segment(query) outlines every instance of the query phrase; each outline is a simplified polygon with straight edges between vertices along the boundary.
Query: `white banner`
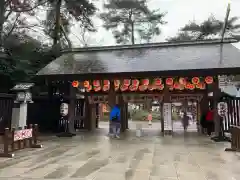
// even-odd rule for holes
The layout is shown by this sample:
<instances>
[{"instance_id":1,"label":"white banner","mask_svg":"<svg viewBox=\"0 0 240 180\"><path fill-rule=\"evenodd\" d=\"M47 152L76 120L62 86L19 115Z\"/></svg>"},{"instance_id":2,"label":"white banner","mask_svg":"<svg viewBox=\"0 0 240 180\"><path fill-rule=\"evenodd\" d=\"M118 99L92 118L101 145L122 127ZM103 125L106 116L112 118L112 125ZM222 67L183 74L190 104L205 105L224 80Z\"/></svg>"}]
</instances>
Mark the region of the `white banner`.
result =
<instances>
[{"instance_id":1,"label":"white banner","mask_svg":"<svg viewBox=\"0 0 240 180\"><path fill-rule=\"evenodd\" d=\"M164 130L171 130L172 132L172 115L171 108L172 104L170 103L164 103L163 107L163 111L164 125Z\"/></svg>"}]
</instances>

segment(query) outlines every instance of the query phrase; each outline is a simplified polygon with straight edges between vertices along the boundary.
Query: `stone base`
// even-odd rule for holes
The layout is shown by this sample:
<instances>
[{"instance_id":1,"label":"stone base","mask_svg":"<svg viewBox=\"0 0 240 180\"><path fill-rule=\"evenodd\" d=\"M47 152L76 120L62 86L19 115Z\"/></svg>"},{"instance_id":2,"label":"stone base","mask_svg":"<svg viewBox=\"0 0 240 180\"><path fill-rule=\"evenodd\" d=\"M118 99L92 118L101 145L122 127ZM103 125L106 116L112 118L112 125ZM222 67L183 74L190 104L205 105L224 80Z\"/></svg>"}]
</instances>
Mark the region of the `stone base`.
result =
<instances>
[{"instance_id":1,"label":"stone base","mask_svg":"<svg viewBox=\"0 0 240 180\"><path fill-rule=\"evenodd\" d=\"M172 135L173 134L172 130L164 130L164 135Z\"/></svg>"},{"instance_id":2,"label":"stone base","mask_svg":"<svg viewBox=\"0 0 240 180\"><path fill-rule=\"evenodd\" d=\"M16 154L10 153L0 153L0 157L9 158L13 158L15 155Z\"/></svg>"},{"instance_id":3,"label":"stone base","mask_svg":"<svg viewBox=\"0 0 240 180\"><path fill-rule=\"evenodd\" d=\"M58 137L71 137L76 136L76 134L68 132L64 132L59 134L55 135Z\"/></svg>"},{"instance_id":4,"label":"stone base","mask_svg":"<svg viewBox=\"0 0 240 180\"><path fill-rule=\"evenodd\" d=\"M225 148L225 151L236 152L236 149L234 148L235 149L231 148Z\"/></svg>"},{"instance_id":5,"label":"stone base","mask_svg":"<svg viewBox=\"0 0 240 180\"><path fill-rule=\"evenodd\" d=\"M216 137L212 137L211 140L213 140L215 142L231 142L231 139L225 136L214 136Z\"/></svg>"}]
</instances>

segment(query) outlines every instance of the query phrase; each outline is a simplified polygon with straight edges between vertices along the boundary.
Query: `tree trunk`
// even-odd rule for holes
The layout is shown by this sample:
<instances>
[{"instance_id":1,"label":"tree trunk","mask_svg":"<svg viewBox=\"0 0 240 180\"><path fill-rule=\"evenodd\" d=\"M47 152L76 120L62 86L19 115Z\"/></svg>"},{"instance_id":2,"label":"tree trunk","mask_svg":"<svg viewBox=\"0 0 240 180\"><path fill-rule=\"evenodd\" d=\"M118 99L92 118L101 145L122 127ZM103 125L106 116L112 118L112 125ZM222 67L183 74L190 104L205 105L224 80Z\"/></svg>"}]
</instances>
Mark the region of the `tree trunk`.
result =
<instances>
[{"instance_id":1,"label":"tree trunk","mask_svg":"<svg viewBox=\"0 0 240 180\"><path fill-rule=\"evenodd\" d=\"M131 27L131 43L134 44L135 44L134 33L134 22L132 18L133 14L133 10L131 9L129 13L129 19Z\"/></svg>"},{"instance_id":2,"label":"tree trunk","mask_svg":"<svg viewBox=\"0 0 240 180\"><path fill-rule=\"evenodd\" d=\"M5 0L0 0L0 49L3 45L3 26L5 19Z\"/></svg>"},{"instance_id":3,"label":"tree trunk","mask_svg":"<svg viewBox=\"0 0 240 180\"><path fill-rule=\"evenodd\" d=\"M68 129L68 133L73 134L75 133L74 125L75 115L75 108L76 104L75 103L76 95L74 87L73 88L70 84L69 91L70 91L69 95L70 97L69 106L69 111L68 122L69 120Z\"/></svg>"},{"instance_id":4,"label":"tree trunk","mask_svg":"<svg viewBox=\"0 0 240 180\"><path fill-rule=\"evenodd\" d=\"M135 44L134 33L134 23L132 21L131 26L131 40L132 44Z\"/></svg>"},{"instance_id":5,"label":"tree trunk","mask_svg":"<svg viewBox=\"0 0 240 180\"><path fill-rule=\"evenodd\" d=\"M58 0L56 3L55 16L56 20L55 18L55 27L54 34L53 45L55 46L58 42L60 38L59 36L61 28L60 30L60 24L61 10L62 0Z\"/></svg>"}]
</instances>

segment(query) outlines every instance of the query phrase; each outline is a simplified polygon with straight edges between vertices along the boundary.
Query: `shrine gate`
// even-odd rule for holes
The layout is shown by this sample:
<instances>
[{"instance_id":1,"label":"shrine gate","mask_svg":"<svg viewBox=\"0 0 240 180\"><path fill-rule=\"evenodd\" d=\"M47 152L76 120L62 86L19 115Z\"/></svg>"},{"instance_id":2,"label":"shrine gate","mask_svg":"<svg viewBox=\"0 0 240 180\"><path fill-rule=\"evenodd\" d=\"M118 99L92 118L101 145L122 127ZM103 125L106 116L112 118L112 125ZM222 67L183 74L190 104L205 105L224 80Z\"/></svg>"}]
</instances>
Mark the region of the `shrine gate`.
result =
<instances>
[{"instance_id":1,"label":"shrine gate","mask_svg":"<svg viewBox=\"0 0 240 180\"><path fill-rule=\"evenodd\" d=\"M219 117L216 110L218 101L221 95L221 90L218 84L218 75L237 75L240 71L240 51L231 44L239 41L232 39L228 39L221 42L218 40L191 42L173 43L159 43L136 45L93 47L65 50L60 57L55 60L38 72L36 81L44 80L48 89L49 98L55 99L58 98L59 102L68 104L68 114L60 116L59 121L62 127L62 131L72 134L74 134L76 126L81 126L88 130L95 130L97 122L96 114L99 114L99 104L103 102L108 103L111 108L117 102L120 104L122 113L121 119L122 131L126 130L128 126L127 103L131 101L130 97L134 94L139 96L143 102L156 100L160 102L163 108L162 132L172 131L170 114L172 102L179 102L186 103L189 99L198 102L197 113L199 120L201 113L205 113L208 109L209 100L208 93L213 93L211 100L214 111L215 127L216 134L219 134Z\"/></svg>"}]
</instances>

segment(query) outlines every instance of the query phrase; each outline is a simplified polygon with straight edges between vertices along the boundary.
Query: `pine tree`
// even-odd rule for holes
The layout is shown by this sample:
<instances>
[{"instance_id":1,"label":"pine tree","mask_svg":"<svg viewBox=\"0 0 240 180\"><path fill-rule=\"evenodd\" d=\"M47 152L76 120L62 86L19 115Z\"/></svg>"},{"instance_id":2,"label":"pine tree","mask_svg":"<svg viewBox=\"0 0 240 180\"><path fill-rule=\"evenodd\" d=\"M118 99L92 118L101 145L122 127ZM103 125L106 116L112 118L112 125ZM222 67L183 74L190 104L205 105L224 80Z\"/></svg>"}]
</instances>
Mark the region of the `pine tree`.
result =
<instances>
[{"instance_id":1,"label":"pine tree","mask_svg":"<svg viewBox=\"0 0 240 180\"><path fill-rule=\"evenodd\" d=\"M108 11L100 14L100 18L104 21L104 26L107 30L111 30L118 44L125 44L129 43L133 44L137 43L150 42L155 35L159 35L161 32L159 26L165 24L166 22L162 21L166 13L162 13L158 10L150 10L147 4L147 0L111 0L108 4L104 4L104 8Z\"/></svg>"}]
</instances>

